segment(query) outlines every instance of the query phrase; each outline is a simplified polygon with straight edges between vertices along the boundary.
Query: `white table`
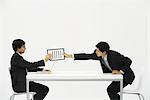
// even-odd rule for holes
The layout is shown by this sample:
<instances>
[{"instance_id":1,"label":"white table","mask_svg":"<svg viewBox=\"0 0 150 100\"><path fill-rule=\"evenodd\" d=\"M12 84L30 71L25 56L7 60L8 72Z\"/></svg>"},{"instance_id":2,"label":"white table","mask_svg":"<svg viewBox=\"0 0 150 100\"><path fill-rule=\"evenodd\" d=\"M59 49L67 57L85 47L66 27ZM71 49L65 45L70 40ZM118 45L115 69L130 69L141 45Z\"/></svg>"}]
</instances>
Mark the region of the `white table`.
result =
<instances>
[{"instance_id":1,"label":"white table","mask_svg":"<svg viewBox=\"0 0 150 100\"><path fill-rule=\"evenodd\" d=\"M111 73L107 74L90 73L86 72L78 72L64 71L66 72L62 71L60 72L53 72L49 73L35 72L28 72L26 79L27 85L26 83L27 87L26 85L27 95L27 100L29 100L29 82L32 81L119 81L120 83L120 100L123 100L123 93L122 95L123 87L123 76L121 75L112 75Z\"/></svg>"}]
</instances>

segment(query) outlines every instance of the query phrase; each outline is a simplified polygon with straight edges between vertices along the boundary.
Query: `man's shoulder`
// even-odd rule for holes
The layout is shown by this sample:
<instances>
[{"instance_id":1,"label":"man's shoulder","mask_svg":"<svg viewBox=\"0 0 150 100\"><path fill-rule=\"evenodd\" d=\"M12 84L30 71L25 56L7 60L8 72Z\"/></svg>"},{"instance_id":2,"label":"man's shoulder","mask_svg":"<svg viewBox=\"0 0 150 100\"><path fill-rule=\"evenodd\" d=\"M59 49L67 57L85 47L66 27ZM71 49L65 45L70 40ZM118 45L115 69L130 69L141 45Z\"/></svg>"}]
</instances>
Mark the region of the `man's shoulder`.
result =
<instances>
[{"instance_id":1,"label":"man's shoulder","mask_svg":"<svg viewBox=\"0 0 150 100\"><path fill-rule=\"evenodd\" d=\"M112 50L109 50L109 54L112 55L120 55L120 53L116 51Z\"/></svg>"},{"instance_id":2,"label":"man's shoulder","mask_svg":"<svg viewBox=\"0 0 150 100\"><path fill-rule=\"evenodd\" d=\"M17 53L15 53L11 56L14 57L19 56L19 54Z\"/></svg>"},{"instance_id":3,"label":"man's shoulder","mask_svg":"<svg viewBox=\"0 0 150 100\"><path fill-rule=\"evenodd\" d=\"M13 54L11 59L20 58L21 56L17 53L15 53Z\"/></svg>"}]
</instances>

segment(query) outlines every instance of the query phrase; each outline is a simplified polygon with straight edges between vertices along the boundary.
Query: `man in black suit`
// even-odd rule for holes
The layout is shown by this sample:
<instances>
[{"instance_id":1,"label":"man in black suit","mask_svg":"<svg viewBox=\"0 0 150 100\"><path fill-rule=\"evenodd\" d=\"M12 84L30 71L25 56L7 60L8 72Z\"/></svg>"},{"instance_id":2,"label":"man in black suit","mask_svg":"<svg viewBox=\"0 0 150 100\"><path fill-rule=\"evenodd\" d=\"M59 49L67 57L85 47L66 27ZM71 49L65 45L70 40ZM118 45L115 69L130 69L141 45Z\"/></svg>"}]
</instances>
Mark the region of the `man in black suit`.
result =
<instances>
[{"instance_id":1,"label":"man in black suit","mask_svg":"<svg viewBox=\"0 0 150 100\"><path fill-rule=\"evenodd\" d=\"M44 59L33 63L26 61L22 56L22 55L25 51L26 47L25 49L25 43L24 41L20 39L17 39L13 41L12 45L13 49L15 52L12 57L11 60L11 68L10 70L12 82L12 86L14 91L19 93L20 92L26 92L26 79L27 71L40 71L44 70L42 68L38 68L38 67L43 66L45 65L45 61L46 63L50 58L51 60L51 54L46 55ZM29 89L30 92L36 92L36 94L34 96L34 100L43 100L47 94L49 90L50 89L46 86L38 83L32 82L30 82L29 85L30 88Z\"/></svg>"},{"instance_id":2,"label":"man in black suit","mask_svg":"<svg viewBox=\"0 0 150 100\"><path fill-rule=\"evenodd\" d=\"M115 51L111 50L110 51L110 47L108 43L106 42L100 42L96 45L97 49L93 52L95 53L89 54L82 53L78 54L73 54L75 55L69 54L64 54L65 58L74 58L76 60L87 60L89 59L98 60L100 61L103 72L104 73L121 74L123 75L123 87L127 86L128 84L132 84L133 81L135 77L134 73L130 67L130 66L132 62L130 58L126 57L119 53ZM113 82L108 86L107 91L109 96L111 100L118 100L120 99L120 95L118 94L120 90L120 83L118 82Z\"/></svg>"}]
</instances>

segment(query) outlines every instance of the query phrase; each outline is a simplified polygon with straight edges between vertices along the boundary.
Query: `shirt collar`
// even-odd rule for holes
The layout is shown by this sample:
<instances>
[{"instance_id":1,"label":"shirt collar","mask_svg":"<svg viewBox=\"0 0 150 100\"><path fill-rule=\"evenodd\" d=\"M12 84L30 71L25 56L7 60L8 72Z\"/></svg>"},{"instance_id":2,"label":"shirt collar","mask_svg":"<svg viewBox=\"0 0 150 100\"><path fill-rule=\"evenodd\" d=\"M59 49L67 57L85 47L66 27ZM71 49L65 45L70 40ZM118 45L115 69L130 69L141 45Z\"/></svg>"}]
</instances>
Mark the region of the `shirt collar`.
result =
<instances>
[{"instance_id":1,"label":"shirt collar","mask_svg":"<svg viewBox=\"0 0 150 100\"><path fill-rule=\"evenodd\" d=\"M15 53L20 54L18 55L23 56L18 52Z\"/></svg>"},{"instance_id":2,"label":"shirt collar","mask_svg":"<svg viewBox=\"0 0 150 100\"><path fill-rule=\"evenodd\" d=\"M106 54L103 59L106 61L107 59L107 54Z\"/></svg>"}]
</instances>

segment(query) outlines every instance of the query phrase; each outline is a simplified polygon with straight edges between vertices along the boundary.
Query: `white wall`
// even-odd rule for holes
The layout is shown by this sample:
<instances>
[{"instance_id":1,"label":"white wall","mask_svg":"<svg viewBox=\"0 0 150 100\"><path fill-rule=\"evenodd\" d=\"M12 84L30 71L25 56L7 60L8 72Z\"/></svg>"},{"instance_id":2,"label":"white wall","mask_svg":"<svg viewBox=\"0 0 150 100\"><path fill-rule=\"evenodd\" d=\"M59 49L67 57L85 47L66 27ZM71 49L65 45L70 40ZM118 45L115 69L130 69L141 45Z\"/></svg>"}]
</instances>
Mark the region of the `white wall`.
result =
<instances>
[{"instance_id":1,"label":"white wall","mask_svg":"<svg viewBox=\"0 0 150 100\"><path fill-rule=\"evenodd\" d=\"M150 52L150 27L149 29L150 25L150 1L148 0L146 0L147 14L147 22L146 20L147 24L147 29L146 27L147 33L148 47L148 55L147 53L148 59L148 65L146 69L147 69L147 77L148 75L147 79L148 79L150 75L149 71L150 73L150 61L149 63L150 59L150 55L149 57L150 53L149 50ZM150 87L149 83L150 85L150 80L148 80L146 87L147 85L147 92L146 92L148 96L148 100L150 100L150 94L149 96L150 91Z\"/></svg>"},{"instance_id":2,"label":"white wall","mask_svg":"<svg viewBox=\"0 0 150 100\"><path fill-rule=\"evenodd\" d=\"M1 50L0 48L0 53L1 57L0 55L0 61L2 61L2 43L1 39L2 35L1 36L2 32L2 12L0 10L0 46ZM2 81L2 76L0 76L0 81ZM0 84L0 88L2 86L1 82ZM0 91L0 94L2 94L2 91ZM0 64L0 66L2 66L2 64ZM4 68L2 68L0 67L1 69L0 70Z\"/></svg>"},{"instance_id":3,"label":"white wall","mask_svg":"<svg viewBox=\"0 0 150 100\"><path fill-rule=\"evenodd\" d=\"M84 52L91 53L95 49L95 45L100 41L106 41L110 44L111 48L120 52L130 57L133 61L132 67L136 74L145 73L147 66L147 49L146 16L146 9L145 4L143 0L78 0L15 0L5 0L4 8L3 29L2 40L3 42L2 47L3 53L2 60L3 64L1 68L1 74L6 76L1 84L3 85L3 92L2 94L6 96L0 96L4 100L8 99L11 92L8 70L10 58L13 53L11 45L12 41L17 38L21 38L25 40L27 49L24 55L25 58L30 61L35 61L43 58L46 53L46 49L51 48L64 47L66 52L71 53L75 53ZM63 97L64 99L73 98L83 99L87 98L91 98L95 97L95 100L106 98L108 99L108 97L105 90L108 84L96 83L62 83L63 85L56 82L52 83L43 83L48 85L52 90L47 97L48 98L58 99L59 97ZM95 71L99 70L99 63L95 62L91 64L92 65L87 67L88 63L86 60L85 63L78 61L80 62L69 60L65 61L61 61L54 64L58 67L53 68L53 70L73 70L88 71L92 70ZM148 96L146 92L146 83L147 82L143 81L143 87L141 91L145 95L147 100ZM51 67L51 61L46 65ZM69 90L71 90L70 95L67 94ZM137 97L129 96L129 98L135 98ZM64 66L62 67L58 66L59 65ZM90 91L95 91L94 93ZM144 79L145 81L146 74ZM90 67L95 66L97 67ZM83 89L79 88L82 87Z\"/></svg>"},{"instance_id":4,"label":"white wall","mask_svg":"<svg viewBox=\"0 0 150 100\"><path fill-rule=\"evenodd\" d=\"M0 95L1 97L3 93L2 88L4 86L3 83L4 79L3 81L3 71L1 71L5 69L3 66L2 61L3 63L2 58L3 58L2 51L3 46L2 45L2 41L3 43L2 38L2 28L3 30L2 25L2 23L3 19L2 21L3 13L3 7L4 3L3 0L1 0L0 3L0 74L1 72L0 79Z\"/></svg>"}]
</instances>

